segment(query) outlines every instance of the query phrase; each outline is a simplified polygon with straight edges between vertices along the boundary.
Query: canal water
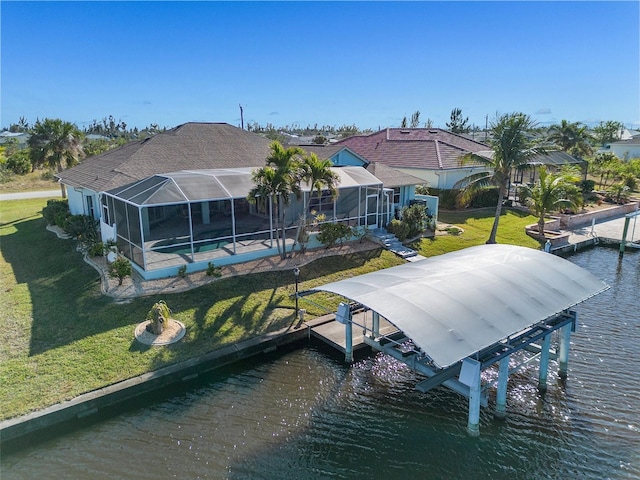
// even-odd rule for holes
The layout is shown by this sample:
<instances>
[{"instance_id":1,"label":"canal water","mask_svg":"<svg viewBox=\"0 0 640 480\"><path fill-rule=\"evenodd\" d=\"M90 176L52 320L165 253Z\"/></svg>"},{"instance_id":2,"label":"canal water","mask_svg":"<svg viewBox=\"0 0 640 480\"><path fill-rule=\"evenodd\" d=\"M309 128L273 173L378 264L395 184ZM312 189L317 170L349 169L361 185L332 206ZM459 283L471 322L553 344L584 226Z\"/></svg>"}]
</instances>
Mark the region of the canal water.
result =
<instances>
[{"instance_id":1,"label":"canal water","mask_svg":"<svg viewBox=\"0 0 640 480\"><path fill-rule=\"evenodd\" d=\"M494 420L490 408L482 409L479 438L467 436L467 401L443 388L424 395L413 388L419 378L404 366L382 355L369 356L348 367L327 353L310 347L276 354L265 360L241 363L214 373L206 382L163 399L8 455L2 455L1 479L195 479L199 478L260 479L625 479L640 479L640 299L640 252L628 252L620 262L616 250L600 247L569 256L570 260L587 269L611 285L611 289L579 306L579 326L572 338L569 377L564 384L555 375L557 367L553 362L546 396L536 392L537 365L531 365L510 378L506 420Z\"/></svg>"}]
</instances>

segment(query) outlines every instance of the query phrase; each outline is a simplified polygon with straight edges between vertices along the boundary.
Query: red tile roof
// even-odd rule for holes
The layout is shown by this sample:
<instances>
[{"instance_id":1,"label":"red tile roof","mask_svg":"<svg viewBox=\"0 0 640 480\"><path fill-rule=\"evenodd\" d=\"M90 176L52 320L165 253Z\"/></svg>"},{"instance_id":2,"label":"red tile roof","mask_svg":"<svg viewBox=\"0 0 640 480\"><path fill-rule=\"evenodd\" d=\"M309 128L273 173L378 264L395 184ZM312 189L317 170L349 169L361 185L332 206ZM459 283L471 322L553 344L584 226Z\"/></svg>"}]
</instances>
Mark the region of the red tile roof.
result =
<instances>
[{"instance_id":1,"label":"red tile roof","mask_svg":"<svg viewBox=\"0 0 640 480\"><path fill-rule=\"evenodd\" d=\"M489 152L491 148L486 145L441 129L425 128L388 128L372 134L356 136L341 140L336 144L346 146L371 162L379 163L398 168L415 168L435 170L450 169L460 167L460 158L469 153L476 153Z\"/></svg>"}]
</instances>

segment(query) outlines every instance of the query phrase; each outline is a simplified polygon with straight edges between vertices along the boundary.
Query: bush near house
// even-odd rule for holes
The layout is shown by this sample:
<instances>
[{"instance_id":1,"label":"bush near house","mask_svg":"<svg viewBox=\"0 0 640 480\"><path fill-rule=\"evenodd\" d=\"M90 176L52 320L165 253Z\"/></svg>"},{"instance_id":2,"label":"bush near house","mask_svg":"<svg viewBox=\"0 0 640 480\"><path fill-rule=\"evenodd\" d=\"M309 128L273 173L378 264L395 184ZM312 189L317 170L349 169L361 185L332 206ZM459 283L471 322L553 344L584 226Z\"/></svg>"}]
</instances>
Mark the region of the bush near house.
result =
<instances>
[{"instance_id":1,"label":"bush near house","mask_svg":"<svg viewBox=\"0 0 640 480\"><path fill-rule=\"evenodd\" d=\"M71 215L69 209L68 200L59 200L51 199L47 201L47 205L42 210L43 217L48 224L57 226L63 229L67 218Z\"/></svg>"},{"instance_id":2,"label":"bush near house","mask_svg":"<svg viewBox=\"0 0 640 480\"><path fill-rule=\"evenodd\" d=\"M340 223L324 223L319 226L319 232L317 236L318 240L327 248L331 248L335 246L337 242L341 243L350 237L352 233L351 229L348 225Z\"/></svg>"},{"instance_id":3,"label":"bush near house","mask_svg":"<svg viewBox=\"0 0 640 480\"><path fill-rule=\"evenodd\" d=\"M387 224L386 229L388 232L394 234L398 240L402 242L406 240L409 236L410 227L406 222L397 219L393 219Z\"/></svg>"},{"instance_id":4,"label":"bush near house","mask_svg":"<svg viewBox=\"0 0 640 480\"><path fill-rule=\"evenodd\" d=\"M65 219L63 229L67 233L80 242L86 247L90 248L100 242L98 227L98 221L93 218L93 217L85 215L71 215Z\"/></svg>"},{"instance_id":5,"label":"bush near house","mask_svg":"<svg viewBox=\"0 0 640 480\"><path fill-rule=\"evenodd\" d=\"M124 278L132 275L133 271L131 264L128 259L123 256L119 255L116 260L109 265L109 276L118 279L118 285L122 285Z\"/></svg>"}]
</instances>

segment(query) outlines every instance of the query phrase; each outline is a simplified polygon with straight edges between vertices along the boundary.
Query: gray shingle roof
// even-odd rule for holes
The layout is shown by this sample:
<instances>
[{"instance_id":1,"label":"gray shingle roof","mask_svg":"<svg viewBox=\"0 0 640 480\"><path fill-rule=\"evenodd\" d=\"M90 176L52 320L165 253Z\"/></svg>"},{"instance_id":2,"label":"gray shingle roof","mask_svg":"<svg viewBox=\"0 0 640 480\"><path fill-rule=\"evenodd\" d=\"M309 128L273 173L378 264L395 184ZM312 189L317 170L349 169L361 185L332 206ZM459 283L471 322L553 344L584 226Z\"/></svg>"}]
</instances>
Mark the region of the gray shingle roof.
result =
<instances>
[{"instance_id":1,"label":"gray shingle roof","mask_svg":"<svg viewBox=\"0 0 640 480\"><path fill-rule=\"evenodd\" d=\"M370 172L383 183L384 187L389 188L416 185L421 185L426 183L426 181L417 177L387 166L381 163L371 163L366 166L366 169Z\"/></svg>"},{"instance_id":2,"label":"gray shingle roof","mask_svg":"<svg viewBox=\"0 0 640 480\"><path fill-rule=\"evenodd\" d=\"M107 191L157 174L186 170L244 167L262 167L269 153L271 141L258 135L224 123L187 123L147 139L129 143L121 147L87 159L76 166L57 175L63 183L70 186L88 188L95 191Z\"/></svg>"}]
</instances>

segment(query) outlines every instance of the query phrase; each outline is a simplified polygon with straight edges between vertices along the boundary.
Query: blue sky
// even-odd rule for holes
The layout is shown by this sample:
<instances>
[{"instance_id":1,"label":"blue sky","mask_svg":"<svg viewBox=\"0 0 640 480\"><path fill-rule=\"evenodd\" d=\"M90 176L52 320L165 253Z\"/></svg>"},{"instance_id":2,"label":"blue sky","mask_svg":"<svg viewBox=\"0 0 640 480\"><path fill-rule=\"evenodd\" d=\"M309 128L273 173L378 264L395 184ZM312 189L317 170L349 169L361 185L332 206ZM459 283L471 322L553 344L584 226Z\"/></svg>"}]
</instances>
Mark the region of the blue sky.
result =
<instances>
[{"instance_id":1,"label":"blue sky","mask_svg":"<svg viewBox=\"0 0 640 480\"><path fill-rule=\"evenodd\" d=\"M399 126L401 119L419 109L422 122L432 118L434 126L445 127L452 109L458 106L473 124L484 127L486 116L517 111L529 114L541 124L557 123L562 119L593 124L605 120L618 120L629 126L640 127L640 2L619 2L281 2L20 2L3 0L1 4L1 127L7 127L23 116L32 123L38 118L62 118L81 127L110 115L138 128L154 123L170 127L189 121L212 121L240 125L239 103L243 105L245 122L280 125L356 125L361 128Z\"/></svg>"}]
</instances>

